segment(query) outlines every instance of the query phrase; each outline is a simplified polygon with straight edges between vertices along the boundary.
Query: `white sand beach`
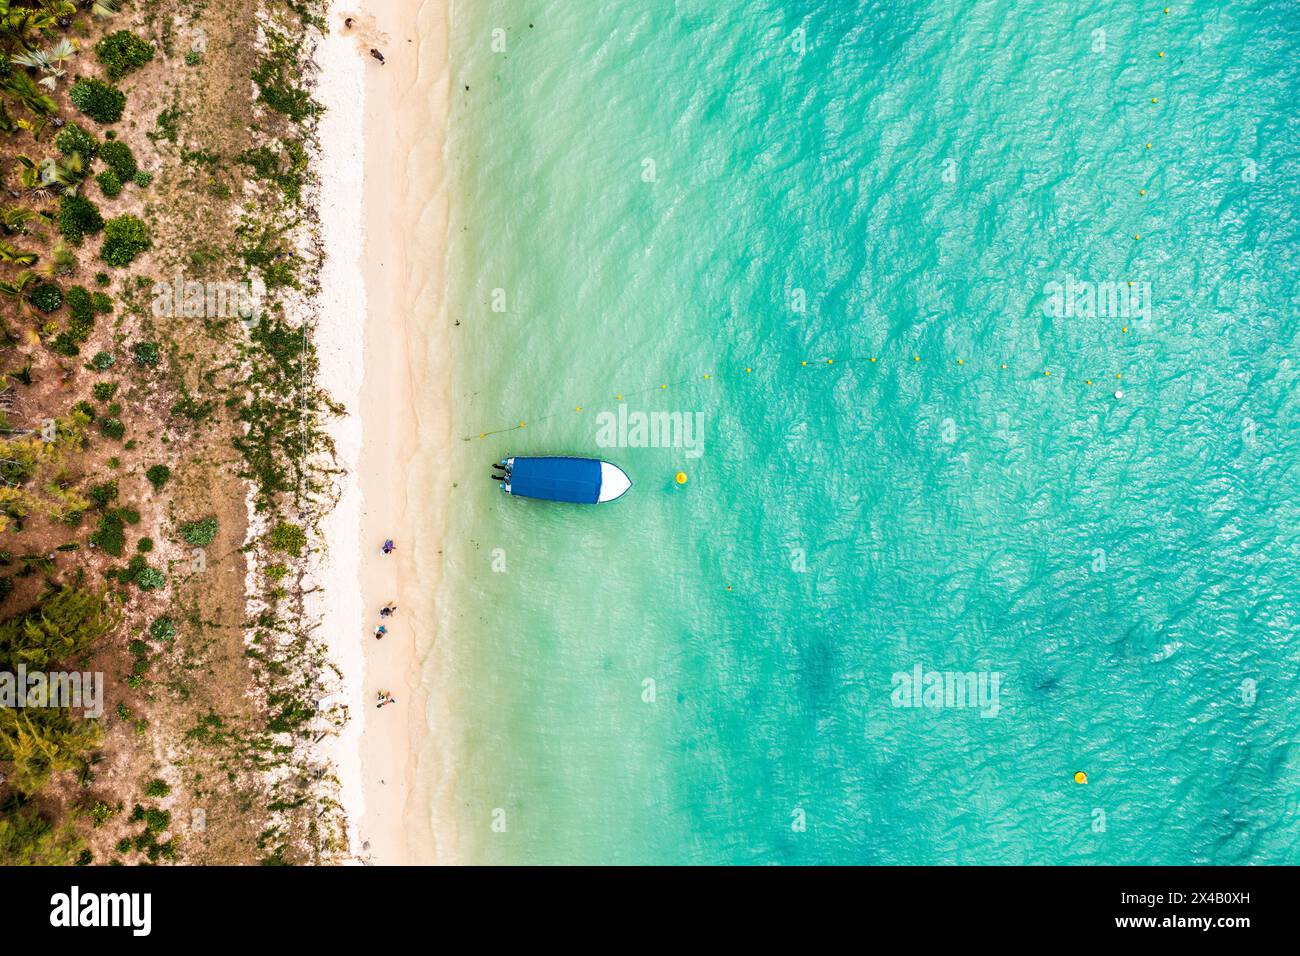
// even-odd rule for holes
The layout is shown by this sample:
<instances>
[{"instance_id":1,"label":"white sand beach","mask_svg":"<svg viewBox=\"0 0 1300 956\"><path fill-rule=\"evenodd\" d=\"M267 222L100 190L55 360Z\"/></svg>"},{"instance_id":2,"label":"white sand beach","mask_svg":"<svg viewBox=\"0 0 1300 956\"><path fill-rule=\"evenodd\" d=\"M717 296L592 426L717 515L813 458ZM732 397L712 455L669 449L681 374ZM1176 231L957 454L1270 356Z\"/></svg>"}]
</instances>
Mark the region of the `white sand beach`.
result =
<instances>
[{"instance_id":1,"label":"white sand beach","mask_svg":"<svg viewBox=\"0 0 1300 956\"><path fill-rule=\"evenodd\" d=\"M324 386L349 412L333 429L341 466L347 471L343 498L324 526L331 559L324 583L328 606L324 623L335 662L345 673L350 719L332 754L341 782L353 859L376 864L451 862L455 847L440 837L436 855L430 810L416 799L415 759L431 719L420 683L420 664L435 638L433 598L438 582L445 496L449 487L450 398L445 283L447 208L444 162L448 105L446 0L383 0L362 6L332 4L328 36L316 55L322 69L317 95L328 111L321 124L321 173L329 198L320 209L326 254L318 336ZM397 703L377 709L376 694L388 690ZM378 613L387 601L397 602L397 612L385 620ZM392 555L380 553L385 537L397 542ZM389 632L379 641L373 631L383 622ZM382 64L368 53L373 47L385 55Z\"/></svg>"}]
</instances>

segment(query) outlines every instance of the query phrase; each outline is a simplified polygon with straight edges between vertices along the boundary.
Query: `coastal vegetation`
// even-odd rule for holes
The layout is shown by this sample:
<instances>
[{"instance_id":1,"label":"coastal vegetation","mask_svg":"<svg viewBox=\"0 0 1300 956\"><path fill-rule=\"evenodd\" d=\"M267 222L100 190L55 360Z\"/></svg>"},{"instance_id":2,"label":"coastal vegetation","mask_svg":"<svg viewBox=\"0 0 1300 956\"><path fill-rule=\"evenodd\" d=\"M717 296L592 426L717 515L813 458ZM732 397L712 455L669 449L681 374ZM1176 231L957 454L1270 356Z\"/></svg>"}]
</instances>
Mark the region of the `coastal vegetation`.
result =
<instances>
[{"instance_id":1,"label":"coastal vegetation","mask_svg":"<svg viewBox=\"0 0 1300 956\"><path fill-rule=\"evenodd\" d=\"M329 774L320 769L311 746L344 716L317 706L334 676L305 604L307 559L318 544L314 523L333 503L332 451L323 422L341 411L315 383L317 363L311 339L314 183L309 148L320 111L310 92L310 38L323 27L322 4L263 0L255 13L235 2L0 0L0 166L7 190L0 217L0 672L23 666L103 674L104 712L93 719L68 707L0 707L0 863L309 862L339 853L343 823ZM189 280L244 283L259 292L253 316L153 314L151 288L179 273Z\"/></svg>"}]
</instances>

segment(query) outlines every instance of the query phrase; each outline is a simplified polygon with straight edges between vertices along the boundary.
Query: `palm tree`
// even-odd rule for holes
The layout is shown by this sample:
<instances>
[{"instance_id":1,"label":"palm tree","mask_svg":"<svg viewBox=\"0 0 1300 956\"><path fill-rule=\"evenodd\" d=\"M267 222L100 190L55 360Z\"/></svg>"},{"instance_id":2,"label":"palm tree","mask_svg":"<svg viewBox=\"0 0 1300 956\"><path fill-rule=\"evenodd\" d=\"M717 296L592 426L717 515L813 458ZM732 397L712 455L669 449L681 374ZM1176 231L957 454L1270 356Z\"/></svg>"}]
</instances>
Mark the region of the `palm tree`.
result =
<instances>
[{"instance_id":1,"label":"palm tree","mask_svg":"<svg viewBox=\"0 0 1300 956\"><path fill-rule=\"evenodd\" d=\"M23 269L12 282L0 280L0 294L16 300L24 300L31 285L37 281L37 275L32 269Z\"/></svg>"},{"instance_id":2,"label":"palm tree","mask_svg":"<svg viewBox=\"0 0 1300 956\"><path fill-rule=\"evenodd\" d=\"M44 31L52 30L58 27L59 16L57 12L40 7L15 6L10 0L0 0L0 44L10 50L23 48L28 37Z\"/></svg>"},{"instance_id":3,"label":"palm tree","mask_svg":"<svg viewBox=\"0 0 1300 956\"><path fill-rule=\"evenodd\" d=\"M46 199L57 192L75 195L88 170L88 163L80 153L74 152L60 158L45 158L38 164L25 155L16 156L21 168L19 174L19 183L33 198Z\"/></svg>"},{"instance_id":4,"label":"palm tree","mask_svg":"<svg viewBox=\"0 0 1300 956\"><path fill-rule=\"evenodd\" d=\"M92 14L97 18L107 18L116 15L119 11L119 5L117 0L92 0L89 4Z\"/></svg>"},{"instance_id":5,"label":"palm tree","mask_svg":"<svg viewBox=\"0 0 1300 956\"><path fill-rule=\"evenodd\" d=\"M22 266L33 266L38 260L40 255L30 252L23 252L7 242L0 240L0 263L12 264Z\"/></svg>"},{"instance_id":6,"label":"palm tree","mask_svg":"<svg viewBox=\"0 0 1300 956\"><path fill-rule=\"evenodd\" d=\"M11 71L0 86L0 90L8 94L29 111L39 117L50 116L57 112L57 104L39 84L24 71Z\"/></svg>"},{"instance_id":7,"label":"palm tree","mask_svg":"<svg viewBox=\"0 0 1300 956\"><path fill-rule=\"evenodd\" d=\"M7 235L12 235L16 233L25 234L29 223L38 218L38 214L34 211L22 206L5 206L0 209L0 231Z\"/></svg>"},{"instance_id":8,"label":"palm tree","mask_svg":"<svg viewBox=\"0 0 1300 956\"><path fill-rule=\"evenodd\" d=\"M50 260L40 269L46 276L67 275L75 270L77 263L76 257L64 241L60 238L50 252ZM35 259L30 263L24 263L28 265L34 264Z\"/></svg>"},{"instance_id":9,"label":"palm tree","mask_svg":"<svg viewBox=\"0 0 1300 956\"><path fill-rule=\"evenodd\" d=\"M67 74L61 65L77 53L76 45L64 37L46 50L37 49L25 50L11 55L11 62L40 71L46 75L38 81L39 85L51 90L56 87L58 79Z\"/></svg>"},{"instance_id":10,"label":"palm tree","mask_svg":"<svg viewBox=\"0 0 1300 956\"><path fill-rule=\"evenodd\" d=\"M45 158L40 165L40 181L47 186L56 186L60 192L75 193L78 185L85 178L87 163L80 153L73 152L61 158Z\"/></svg>"},{"instance_id":11,"label":"palm tree","mask_svg":"<svg viewBox=\"0 0 1300 956\"><path fill-rule=\"evenodd\" d=\"M24 189L35 199L49 199L50 191L41 181L39 168L29 157L17 154L16 159L20 165L19 174L19 184Z\"/></svg>"}]
</instances>

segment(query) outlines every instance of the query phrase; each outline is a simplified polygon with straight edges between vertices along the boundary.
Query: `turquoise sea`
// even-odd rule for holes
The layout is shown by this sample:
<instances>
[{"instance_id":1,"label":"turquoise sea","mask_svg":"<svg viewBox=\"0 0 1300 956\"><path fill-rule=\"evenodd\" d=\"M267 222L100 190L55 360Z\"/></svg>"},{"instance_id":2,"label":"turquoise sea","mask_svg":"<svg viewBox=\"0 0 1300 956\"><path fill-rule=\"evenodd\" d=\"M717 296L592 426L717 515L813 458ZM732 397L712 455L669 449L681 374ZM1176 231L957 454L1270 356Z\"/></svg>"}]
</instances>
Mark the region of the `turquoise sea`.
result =
<instances>
[{"instance_id":1,"label":"turquoise sea","mask_svg":"<svg viewBox=\"0 0 1300 956\"><path fill-rule=\"evenodd\" d=\"M484 863L1300 863L1300 447L1296 326L1300 265L1300 12L1289 2L1138 3L1115 0L785 0L462 0L453 4L451 169L455 451L439 645L442 667L468 699L441 743L457 753L454 784L466 857ZM507 498L489 478L489 464L512 453L608 457L636 481L623 501L588 509ZM668 412L704 427L688 447L647 447L633 434L599 437L600 415ZM899 692L917 671L975 675L983 703Z\"/></svg>"}]
</instances>

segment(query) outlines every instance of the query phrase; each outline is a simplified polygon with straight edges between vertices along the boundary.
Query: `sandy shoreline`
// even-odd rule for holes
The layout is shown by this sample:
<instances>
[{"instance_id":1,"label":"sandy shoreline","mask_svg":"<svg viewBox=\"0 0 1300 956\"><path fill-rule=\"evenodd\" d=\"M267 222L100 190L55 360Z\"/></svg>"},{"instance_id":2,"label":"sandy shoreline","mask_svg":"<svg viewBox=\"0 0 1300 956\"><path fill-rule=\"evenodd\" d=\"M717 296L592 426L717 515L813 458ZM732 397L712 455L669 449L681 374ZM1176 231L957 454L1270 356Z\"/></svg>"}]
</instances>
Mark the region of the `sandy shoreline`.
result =
<instances>
[{"instance_id":1,"label":"sandy shoreline","mask_svg":"<svg viewBox=\"0 0 1300 956\"><path fill-rule=\"evenodd\" d=\"M429 723L419 667L434 639L434 597L440 572L450 437L445 271L448 214L444 164L448 95L446 8L440 0L382 0L361 8L337 2L330 7L329 33L316 54L322 69L317 96L328 110L321 124L322 234L327 252L322 275L322 314L317 335L323 385L349 410L334 432L340 464L347 472L342 498L324 526L331 559L323 581L327 606L324 625L335 663L344 671L350 718L331 755L340 778L353 858L378 865L453 860L454 848L441 839L436 857L431 813L416 796L415 764ZM374 640L379 608L391 599L399 604L384 640ZM378 710L374 701L379 690L391 691L397 703ZM388 536L398 543L393 555L382 556L379 544ZM367 54L373 46L386 55L382 65Z\"/></svg>"}]
</instances>

